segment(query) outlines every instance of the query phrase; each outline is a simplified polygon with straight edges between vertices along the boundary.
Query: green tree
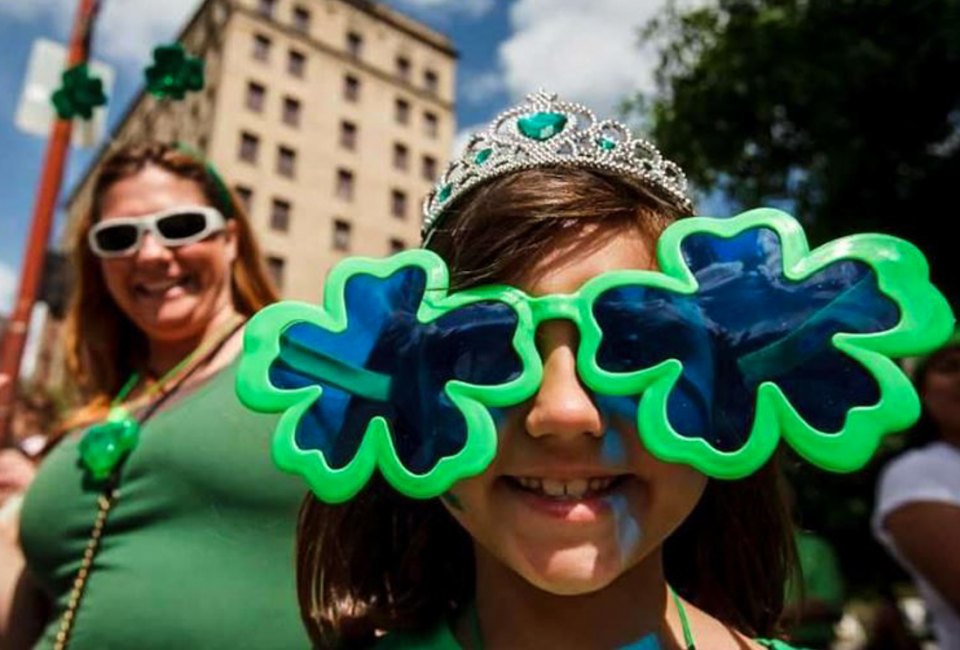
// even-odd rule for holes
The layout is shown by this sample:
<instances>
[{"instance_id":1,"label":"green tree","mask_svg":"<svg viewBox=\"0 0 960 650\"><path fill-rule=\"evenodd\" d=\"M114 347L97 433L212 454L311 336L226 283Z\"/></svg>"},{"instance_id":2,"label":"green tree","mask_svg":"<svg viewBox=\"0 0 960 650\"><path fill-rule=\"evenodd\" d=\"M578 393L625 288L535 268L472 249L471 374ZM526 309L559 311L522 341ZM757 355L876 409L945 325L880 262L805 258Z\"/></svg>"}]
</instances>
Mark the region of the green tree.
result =
<instances>
[{"instance_id":1,"label":"green tree","mask_svg":"<svg viewBox=\"0 0 960 650\"><path fill-rule=\"evenodd\" d=\"M704 191L720 190L739 207L786 203L807 226L813 244L843 234L873 230L901 236L920 246L931 262L934 279L955 305L960 294L960 254L957 235L960 180L960 0L717 0L706 6L682 8L674 4L641 30L641 39L660 48L654 97L634 97L627 105L650 120L655 141Z\"/></svg>"},{"instance_id":2,"label":"green tree","mask_svg":"<svg viewBox=\"0 0 960 650\"><path fill-rule=\"evenodd\" d=\"M902 236L920 247L930 261L934 281L957 307L960 297L960 130L960 0L714 0L708 4L669 4L664 12L640 30L640 41L657 48L656 93L627 98L627 113L645 120L661 150L683 167L694 184L705 192L720 191L738 208L784 204L804 222L812 244L855 232L876 231ZM875 482L883 460L879 459L864 471L848 476L829 475L801 462L788 463L800 521L833 542L853 593L883 590L900 572L869 535L869 519ZM884 448L884 461L910 439L893 436Z\"/></svg>"}]
</instances>

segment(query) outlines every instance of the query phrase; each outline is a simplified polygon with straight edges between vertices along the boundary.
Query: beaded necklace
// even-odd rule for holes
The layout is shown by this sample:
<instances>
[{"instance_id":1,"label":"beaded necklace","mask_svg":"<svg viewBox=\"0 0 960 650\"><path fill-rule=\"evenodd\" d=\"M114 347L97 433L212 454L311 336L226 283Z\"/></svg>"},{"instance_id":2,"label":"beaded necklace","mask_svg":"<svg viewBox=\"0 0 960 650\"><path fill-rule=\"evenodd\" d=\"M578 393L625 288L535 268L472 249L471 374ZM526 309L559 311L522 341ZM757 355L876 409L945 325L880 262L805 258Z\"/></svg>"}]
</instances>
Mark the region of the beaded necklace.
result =
<instances>
[{"instance_id":1,"label":"beaded necklace","mask_svg":"<svg viewBox=\"0 0 960 650\"><path fill-rule=\"evenodd\" d=\"M135 417L124 402L141 379L137 372L128 379L111 403L106 420L89 428L84 434L78 446L81 463L90 478L105 485L98 499L98 510L79 569L74 579L66 609L61 618L54 645L54 650L66 650L81 601L103 535L108 514L119 496L120 466L137 444L141 425L200 368L208 363L243 324L245 319L239 315L234 315L211 336L144 391L137 402L146 402L147 406Z\"/></svg>"}]
</instances>

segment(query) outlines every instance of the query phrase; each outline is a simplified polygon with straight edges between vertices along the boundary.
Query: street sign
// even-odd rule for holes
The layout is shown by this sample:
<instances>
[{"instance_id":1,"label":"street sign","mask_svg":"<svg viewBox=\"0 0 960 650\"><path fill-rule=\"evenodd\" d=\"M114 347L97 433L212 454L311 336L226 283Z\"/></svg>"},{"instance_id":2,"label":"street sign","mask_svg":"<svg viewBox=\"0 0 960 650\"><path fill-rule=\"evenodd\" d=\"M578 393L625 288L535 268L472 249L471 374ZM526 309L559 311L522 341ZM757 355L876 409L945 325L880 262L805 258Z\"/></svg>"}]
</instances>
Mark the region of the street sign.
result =
<instances>
[{"instance_id":1,"label":"street sign","mask_svg":"<svg viewBox=\"0 0 960 650\"><path fill-rule=\"evenodd\" d=\"M56 113L49 98L61 84L61 77L66 65L66 48L58 43L42 38L34 41L15 119L16 126L23 131L33 135L48 136ZM79 147L94 147L103 138L106 128L107 111L115 76L114 68L102 62L92 61L89 65L91 73L101 79L109 102L106 106L95 109L91 120L75 119L72 134L72 145Z\"/></svg>"}]
</instances>

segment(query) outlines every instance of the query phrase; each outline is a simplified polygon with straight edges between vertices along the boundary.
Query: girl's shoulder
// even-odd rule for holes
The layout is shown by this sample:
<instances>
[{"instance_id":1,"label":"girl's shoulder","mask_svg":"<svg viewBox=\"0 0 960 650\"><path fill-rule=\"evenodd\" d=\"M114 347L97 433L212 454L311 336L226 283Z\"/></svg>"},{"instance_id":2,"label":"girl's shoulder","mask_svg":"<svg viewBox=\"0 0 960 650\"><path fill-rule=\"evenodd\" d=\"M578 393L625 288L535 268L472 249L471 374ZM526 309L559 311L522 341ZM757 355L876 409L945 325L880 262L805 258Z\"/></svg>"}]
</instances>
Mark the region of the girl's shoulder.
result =
<instances>
[{"instance_id":1,"label":"girl's shoulder","mask_svg":"<svg viewBox=\"0 0 960 650\"><path fill-rule=\"evenodd\" d=\"M374 650L463 650L456 640L447 624L441 623L425 633L392 633L380 638L374 646ZM768 650L806 650L803 648L793 646L783 641L774 639L756 639L755 642L761 647Z\"/></svg>"},{"instance_id":2,"label":"girl's shoulder","mask_svg":"<svg viewBox=\"0 0 960 650\"><path fill-rule=\"evenodd\" d=\"M771 650L806 650L800 647L791 645L783 641L774 639L757 639L756 642L760 644L764 648Z\"/></svg>"}]
</instances>

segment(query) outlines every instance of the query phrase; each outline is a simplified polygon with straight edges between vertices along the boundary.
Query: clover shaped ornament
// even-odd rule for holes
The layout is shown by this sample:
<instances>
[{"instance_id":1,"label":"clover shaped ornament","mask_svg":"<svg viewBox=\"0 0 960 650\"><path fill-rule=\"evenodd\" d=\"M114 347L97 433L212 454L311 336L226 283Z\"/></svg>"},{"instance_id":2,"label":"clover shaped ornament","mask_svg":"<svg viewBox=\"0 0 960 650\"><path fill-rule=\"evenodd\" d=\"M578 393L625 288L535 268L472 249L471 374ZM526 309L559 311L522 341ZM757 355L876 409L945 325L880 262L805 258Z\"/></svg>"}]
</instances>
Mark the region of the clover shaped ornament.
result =
<instances>
[{"instance_id":1,"label":"clover shaped ornament","mask_svg":"<svg viewBox=\"0 0 960 650\"><path fill-rule=\"evenodd\" d=\"M147 90L156 97L182 100L188 91L200 91L204 86L205 81L204 72L204 63L202 59L187 54L182 44L178 43L157 46L153 51L154 63L146 68L144 72Z\"/></svg>"},{"instance_id":2,"label":"clover shaped ornament","mask_svg":"<svg viewBox=\"0 0 960 650\"><path fill-rule=\"evenodd\" d=\"M481 472L492 460L496 447L496 428L490 408L514 404L531 396L538 382L535 347L520 335L531 327L521 292L508 287L491 287L448 295L447 268L436 254L422 250L405 252L384 260L352 258L335 267L326 281L323 307L297 302L278 303L259 312L247 326L237 392L246 405L260 411L285 411L275 431L274 458L280 467L304 475L316 494L331 503L348 499L368 481L376 467L396 489L416 498L441 495L455 480Z\"/></svg>"},{"instance_id":3,"label":"clover shaped ornament","mask_svg":"<svg viewBox=\"0 0 960 650\"><path fill-rule=\"evenodd\" d=\"M84 119L88 120L92 118L94 109L107 103L107 98L104 92L102 80L91 74L88 67L84 62L70 68L62 73L62 84L51 96L51 101L57 114L60 119L69 120L79 116Z\"/></svg>"},{"instance_id":4,"label":"clover shaped ornament","mask_svg":"<svg viewBox=\"0 0 960 650\"><path fill-rule=\"evenodd\" d=\"M536 328L545 320L566 319L580 330L576 370L606 420L628 428L661 460L686 463L716 478L740 478L763 466L782 438L809 461L832 471L851 471L866 463L885 434L911 426L919 414L919 399L893 359L933 350L950 337L954 319L943 296L929 283L926 261L909 242L880 235L853 235L810 251L800 225L786 213L762 208L729 219L693 218L677 221L662 234L657 244L658 270L614 271L590 279L576 293L535 297L503 284L450 292L445 262L428 250L408 251L384 260L348 259L333 269L327 281L322 307L292 301L266 307L248 323L237 394L253 410L282 413L272 449L279 467L302 474L320 499L335 502L351 498L378 469L397 490L419 499L441 495L457 480L483 472L497 452L497 414L532 397L544 373L535 342Z\"/></svg>"},{"instance_id":5,"label":"clover shaped ornament","mask_svg":"<svg viewBox=\"0 0 960 650\"><path fill-rule=\"evenodd\" d=\"M950 335L955 320L945 299L930 283L927 262L911 243L892 237L868 233L841 238L810 252L800 224L785 212L760 208L729 219L690 218L669 226L658 241L658 274L633 271L615 278L599 278L580 289L591 312L583 315L579 374L592 389L638 399L638 428L645 447L662 460L687 463L716 478L740 478L758 470L769 458L782 438L807 460L829 471L853 471L866 464L884 435L910 427L920 415L920 403L911 383L892 359L938 348Z\"/></svg>"}]
</instances>

